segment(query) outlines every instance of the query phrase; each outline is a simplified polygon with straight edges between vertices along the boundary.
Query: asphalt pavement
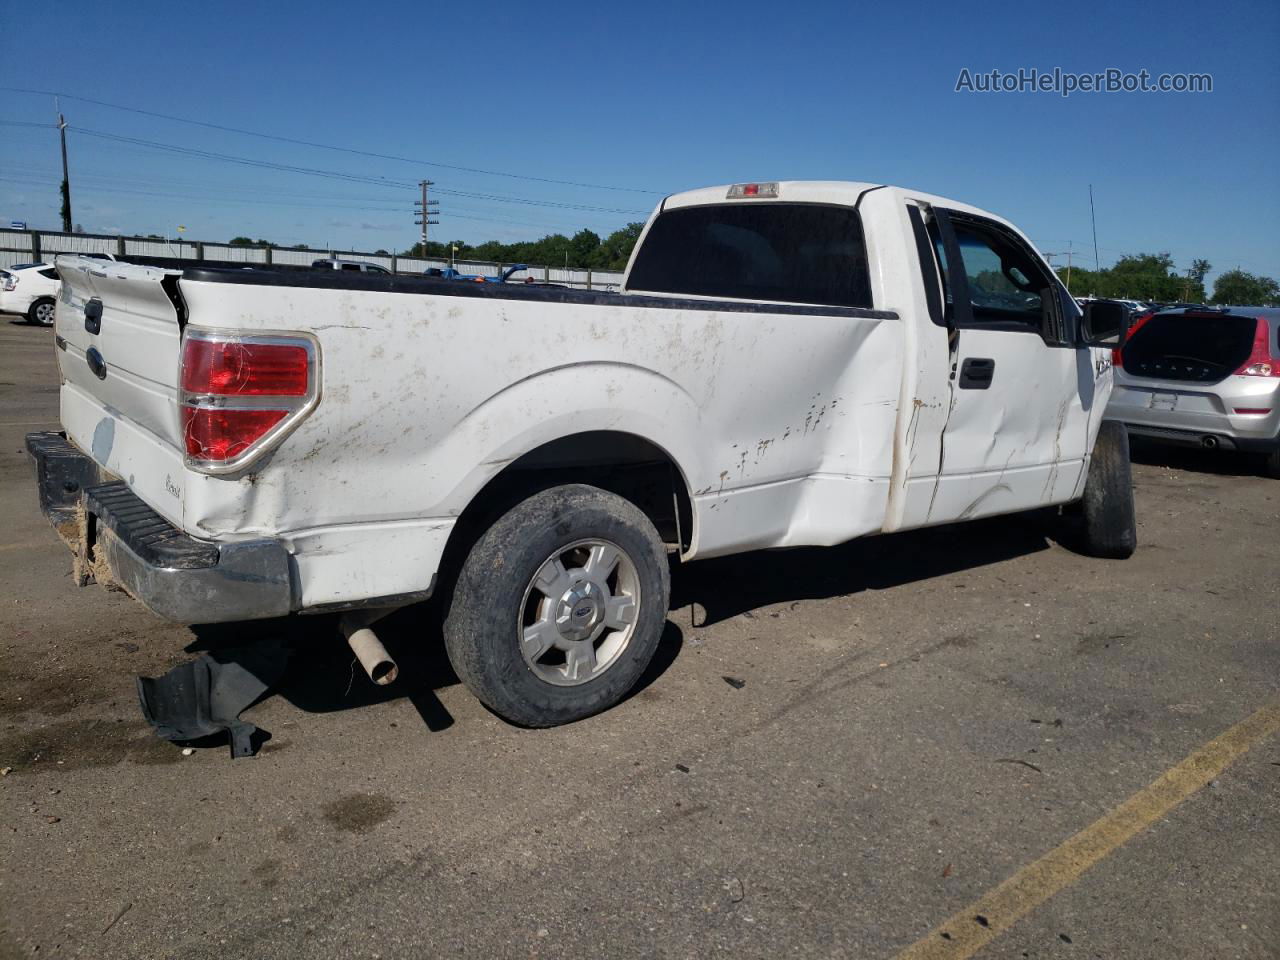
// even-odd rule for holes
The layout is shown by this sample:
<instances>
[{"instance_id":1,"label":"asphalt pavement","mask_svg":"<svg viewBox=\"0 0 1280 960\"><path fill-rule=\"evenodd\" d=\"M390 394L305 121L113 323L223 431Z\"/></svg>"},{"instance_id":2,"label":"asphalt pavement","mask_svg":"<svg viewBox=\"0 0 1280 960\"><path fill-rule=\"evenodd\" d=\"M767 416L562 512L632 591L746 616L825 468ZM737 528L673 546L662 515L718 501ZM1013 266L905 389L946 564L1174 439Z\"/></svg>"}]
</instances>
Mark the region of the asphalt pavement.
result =
<instances>
[{"instance_id":1,"label":"asphalt pavement","mask_svg":"<svg viewBox=\"0 0 1280 960\"><path fill-rule=\"evenodd\" d=\"M401 680L386 689L369 684L327 618L195 630L162 622L122 594L72 584L69 554L39 513L23 435L57 426L57 378L51 330L0 323L0 957L128 958L604 958L920 958L1277 958L1280 946L1280 481L1262 478L1248 461L1147 447L1134 450L1140 548L1130 561L1089 560L1060 545L1058 519L1048 514L1000 518L817 549L756 553L675 570L673 607L658 660L636 693L615 710L554 730L517 730L488 713L451 675L428 611L403 611L383 635L401 663ZM138 711L134 676L155 676L204 649L254 638L291 644L293 664L280 690L245 715L271 734L257 758L232 760L225 745L183 751L153 736Z\"/></svg>"}]
</instances>

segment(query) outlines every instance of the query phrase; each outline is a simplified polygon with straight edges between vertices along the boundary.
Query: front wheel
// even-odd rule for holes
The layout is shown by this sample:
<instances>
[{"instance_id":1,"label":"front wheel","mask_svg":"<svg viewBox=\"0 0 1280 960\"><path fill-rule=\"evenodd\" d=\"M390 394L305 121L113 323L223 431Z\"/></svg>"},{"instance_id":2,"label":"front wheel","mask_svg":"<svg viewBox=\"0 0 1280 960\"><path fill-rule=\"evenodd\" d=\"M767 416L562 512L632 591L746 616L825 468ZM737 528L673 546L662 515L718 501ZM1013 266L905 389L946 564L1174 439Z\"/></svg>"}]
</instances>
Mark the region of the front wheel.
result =
<instances>
[{"instance_id":1,"label":"front wheel","mask_svg":"<svg viewBox=\"0 0 1280 960\"><path fill-rule=\"evenodd\" d=\"M1103 421L1093 451L1081 506L1083 552L1096 557L1120 559L1131 557L1136 548L1136 515L1133 491L1128 431L1123 424L1115 421Z\"/></svg>"},{"instance_id":2,"label":"front wheel","mask_svg":"<svg viewBox=\"0 0 1280 960\"><path fill-rule=\"evenodd\" d=\"M55 321L55 300L48 298L39 298L32 303L27 313L28 322L42 326L53 326Z\"/></svg>"},{"instance_id":3,"label":"front wheel","mask_svg":"<svg viewBox=\"0 0 1280 960\"><path fill-rule=\"evenodd\" d=\"M505 720L527 727L548 727L580 719L613 706L635 685L656 652L665 621L670 588L665 549L653 524L634 504L610 492L584 485L564 485L538 493L509 510L476 543L461 567L444 623L444 639L452 667L477 698Z\"/></svg>"}]
</instances>

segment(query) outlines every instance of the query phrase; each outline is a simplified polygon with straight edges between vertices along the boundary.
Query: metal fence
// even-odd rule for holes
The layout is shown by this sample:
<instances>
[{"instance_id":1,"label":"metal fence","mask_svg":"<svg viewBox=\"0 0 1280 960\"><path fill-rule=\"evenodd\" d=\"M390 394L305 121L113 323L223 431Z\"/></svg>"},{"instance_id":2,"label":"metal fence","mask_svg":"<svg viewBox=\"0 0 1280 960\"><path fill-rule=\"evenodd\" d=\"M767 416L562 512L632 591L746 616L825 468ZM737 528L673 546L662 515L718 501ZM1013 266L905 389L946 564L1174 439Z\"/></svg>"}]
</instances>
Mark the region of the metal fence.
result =
<instances>
[{"instance_id":1,"label":"metal fence","mask_svg":"<svg viewBox=\"0 0 1280 960\"><path fill-rule=\"evenodd\" d=\"M309 265L318 258L335 257L373 263L399 274L418 275L431 268L443 269L451 266L449 261L442 259L381 255L356 251L321 250L268 246L233 246L228 244L175 239L0 229L0 269L23 263L47 261L62 253L109 254L126 261L130 256L171 258L208 263ZM512 280L522 281L527 278L579 288L617 291L624 275L620 272L531 265L513 275ZM461 273L496 277L511 265L497 262L458 260L451 264Z\"/></svg>"}]
</instances>

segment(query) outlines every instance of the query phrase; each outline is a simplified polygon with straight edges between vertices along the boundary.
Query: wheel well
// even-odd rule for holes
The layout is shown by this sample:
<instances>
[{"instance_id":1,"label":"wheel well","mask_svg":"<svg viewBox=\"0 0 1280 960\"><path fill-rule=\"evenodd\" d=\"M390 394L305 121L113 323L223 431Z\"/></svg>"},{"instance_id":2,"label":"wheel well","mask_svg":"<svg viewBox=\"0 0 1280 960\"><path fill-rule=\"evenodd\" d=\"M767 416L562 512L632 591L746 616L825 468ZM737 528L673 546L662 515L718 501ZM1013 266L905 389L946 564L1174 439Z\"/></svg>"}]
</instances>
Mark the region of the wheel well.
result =
<instances>
[{"instance_id":1,"label":"wheel well","mask_svg":"<svg viewBox=\"0 0 1280 960\"><path fill-rule=\"evenodd\" d=\"M447 588L473 544L503 513L533 494L564 483L582 483L606 489L636 504L651 520L668 549L681 553L690 547L692 535L692 505L684 475L666 451L638 435L611 431L592 431L571 435L546 443L511 462L476 494L460 515L442 557L440 586Z\"/></svg>"},{"instance_id":2,"label":"wheel well","mask_svg":"<svg viewBox=\"0 0 1280 960\"><path fill-rule=\"evenodd\" d=\"M600 487L633 502L650 518L666 545L681 551L689 547L692 530L691 500L683 475L667 452L638 435L609 431L591 431L560 438L542 445L511 462L474 497L458 520L480 519L486 527L516 503L541 490L564 483L582 483Z\"/></svg>"}]
</instances>

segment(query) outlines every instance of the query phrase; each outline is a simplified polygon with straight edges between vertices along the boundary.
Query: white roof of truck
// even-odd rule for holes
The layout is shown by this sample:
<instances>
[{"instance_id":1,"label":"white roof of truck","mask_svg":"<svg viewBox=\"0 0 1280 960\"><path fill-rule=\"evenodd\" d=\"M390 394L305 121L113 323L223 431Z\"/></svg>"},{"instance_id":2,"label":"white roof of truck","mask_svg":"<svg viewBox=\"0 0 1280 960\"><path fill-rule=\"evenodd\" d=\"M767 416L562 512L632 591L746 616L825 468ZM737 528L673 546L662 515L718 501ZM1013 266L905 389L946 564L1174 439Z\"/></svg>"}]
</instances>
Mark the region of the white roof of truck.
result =
<instances>
[{"instance_id":1,"label":"white roof of truck","mask_svg":"<svg viewBox=\"0 0 1280 960\"><path fill-rule=\"evenodd\" d=\"M853 205L864 192L873 189L888 190L901 197L985 217L1012 226L1007 220L1000 216L974 206L917 190L870 182L803 180L777 181L739 181L747 183L778 183L778 194L776 198L756 197L728 200L729 184L701 188L670 195L661 205L665 209L730 202L737 203L803 202Z\"/></svg>"}]
</instances>

